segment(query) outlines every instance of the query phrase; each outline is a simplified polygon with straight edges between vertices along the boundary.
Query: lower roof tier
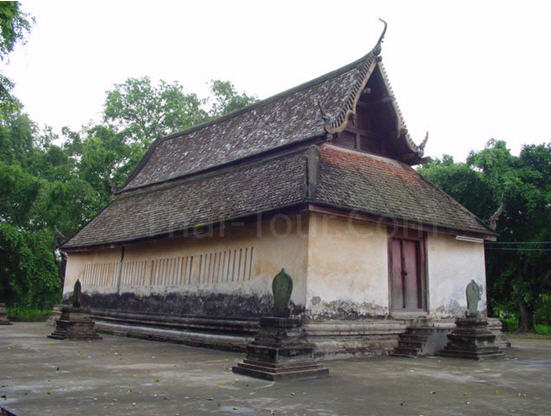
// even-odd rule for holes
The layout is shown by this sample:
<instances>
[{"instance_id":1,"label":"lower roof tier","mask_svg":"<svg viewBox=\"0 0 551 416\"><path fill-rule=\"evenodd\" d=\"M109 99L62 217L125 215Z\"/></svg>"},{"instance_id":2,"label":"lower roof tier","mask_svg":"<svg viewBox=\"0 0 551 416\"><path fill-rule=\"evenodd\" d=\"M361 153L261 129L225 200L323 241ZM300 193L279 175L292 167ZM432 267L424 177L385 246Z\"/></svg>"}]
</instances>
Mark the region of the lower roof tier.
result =
<instances>
[{"instance_id":1,"label":"lower roof tier","mask_svg":"<svg viewBox=\"0 0 551 416\"><path fill-rule=\"evenodd\" d=\"M352 210L381 217L484 235L493 235L492 231L483 225L475 216L446 194L425 180L410 166L390 159L324 144L309 146L300 150L247 163L227 167L222 170L122 193L66 243L63 249L73 249L119 243L162 236L192 228L285 208L302 203L317 203L346 210Z\"/></svg>"}]
</instances>

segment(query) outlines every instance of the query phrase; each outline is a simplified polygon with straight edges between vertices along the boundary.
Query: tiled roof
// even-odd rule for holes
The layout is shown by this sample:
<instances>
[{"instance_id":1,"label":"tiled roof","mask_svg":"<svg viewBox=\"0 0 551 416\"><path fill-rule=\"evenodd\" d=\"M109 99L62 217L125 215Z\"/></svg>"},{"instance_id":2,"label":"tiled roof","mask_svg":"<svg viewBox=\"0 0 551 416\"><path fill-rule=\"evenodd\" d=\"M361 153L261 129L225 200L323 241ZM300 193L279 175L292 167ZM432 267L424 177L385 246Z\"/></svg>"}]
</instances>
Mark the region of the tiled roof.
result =
<instances>
[{"instance_id":1,"label":"tiled roof","mask_svg":"<svg viewBox=\"0 0 551 416\"><path fill-rule=\"evenodd\" d=\"M332 133L344 128L350 113L354 111L357 100L379 61L381 37L375 48L362 58L344 67L277 95L230 114L169 137L157 140L140 163L122 191L170 180L232 162L316 137L325 138L328 132ZM399 140L403 140L406 147L415 153L420 151L409 137L398 109L393 102L398 120L400 132ZM386 88L391 89L385 76ZM380 65L380 69L384 75L384 69Z\"/></svg>"},{"instance_id":2,"label":"tiled roof","mask_svg":"<svg viewBox=\"0 0 551 416\"><path fill-rule=\"evenodd\" d=\"M477 218L449 196L426 181L410 166L390 159L324 144L320 147L314 145L297 151L195 177L139 189L119 194L112 203L64 245L66 249L128 241L164 235L197 226L235 219L258 213L280 209L301 203L317 203L348 210L354 210L386 218L404 220L412 222L487 235L493 234ZM312 150L319 153L319 158L308 157ZM317 171L317 180L307 177ZM316 182L314 192L308 182Z\"/></svg>"},{"instance_id":3,"label":"tiled roof","mask_svg":"<svg viewBox=\"0 0 551 416\"><path fill-rule=\"evenodd\" d=\"M356 210L385 218L398 219L487 235L493 234L472 214L450 197L426 181L409 166L394 160L335 147L328 144L309 146L309 138L320 144L328 134L342 130L377 64L389 95L391 90L379 60L381 37L375 48L361 59L340 69L285 92L218 119L155 142L123 189L115 195L114 201L102 211L64 245L67 249L143 239L286 207L300 203L317 203L350 210ZM420 158L423 151L410 140L397 106L393 103L398 123L398 132L402 145ZM312 151L319 154L319 158L312 157ZM293 151L289 145L297 145Z\"/></svg>"},{"instance_id":4,"label":"tiled roof","mask_svg":"<svg viewBox=\"0 0 551 416\"><path fill-rule=\"evenodd\" d=\"M63 248L70 248L106 244L152 237L186 229L191 227L235 218L288 206L305 199L306 185L306 157L304 149L302 152L289 154L240 167L227 169L210 175L140 189L118 195L113 202L65 244Z\"/></svg>"},{"instance_id":5,"label":"tiled roof","mask_svg":"<svg viewBox=\"0 0 551 416\"><path fill-rule=\"evenodd\" d=\"M320 175L315 197L315 201L335 206L356 210L383 217L442 227L456 230L467 231L489 235L494 234L464 207L448 195L424 179L411 167L403 163L391 159L336 147L325 143L320 150Z\"/></svg>"},{"instance_id":6,"label":"tiled roof","mask_svg":"<svg viewBox=\"0 0 551 416\"><path fill-rule=\"evenodd\" d=\"M335 75L252 106L207 124L157 142L153 146L134 176L124 188L127 189L174 178L236 160L308 138L326 135L325 123L315 100L318 100L327 114L332 118L338 116L353 88L359 81L363 61Z\"/></svg>"}]
</instances>

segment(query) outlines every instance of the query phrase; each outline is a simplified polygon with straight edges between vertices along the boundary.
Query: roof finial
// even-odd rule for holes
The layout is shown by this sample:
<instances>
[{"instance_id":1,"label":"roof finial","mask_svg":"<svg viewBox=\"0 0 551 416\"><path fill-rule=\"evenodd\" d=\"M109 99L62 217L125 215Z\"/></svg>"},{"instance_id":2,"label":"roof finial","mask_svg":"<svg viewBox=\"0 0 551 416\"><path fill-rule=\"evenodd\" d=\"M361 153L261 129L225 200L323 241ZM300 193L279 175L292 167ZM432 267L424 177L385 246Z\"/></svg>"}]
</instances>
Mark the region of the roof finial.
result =
<instances>
[{"instance_id":1,"label":"roof finial","mask_svg":"<svg viewBox=\"0 0 551 416\"><path fill-rule=\"evenodd\" d=\"M429 132L427 131L425 135L425 137L423 141L422 141L418 147L418 152L420 155L421 157L424 153L424 149L428 141L429 137Z\"/></svg>"},{"instance_id":2,"label":"roof finial","mask_svg":"<svg viewBox=\"0 0 551 416\"><path fill-rule=\"evenodd\" d=\"M374 48L373 47L373 52L375 55L379 55L381 52L381 45L384 39L385 34L388 26L386 21L380 18L379 19L384 25L383 31L382 32Z\"/></svg>"}]
</instances>

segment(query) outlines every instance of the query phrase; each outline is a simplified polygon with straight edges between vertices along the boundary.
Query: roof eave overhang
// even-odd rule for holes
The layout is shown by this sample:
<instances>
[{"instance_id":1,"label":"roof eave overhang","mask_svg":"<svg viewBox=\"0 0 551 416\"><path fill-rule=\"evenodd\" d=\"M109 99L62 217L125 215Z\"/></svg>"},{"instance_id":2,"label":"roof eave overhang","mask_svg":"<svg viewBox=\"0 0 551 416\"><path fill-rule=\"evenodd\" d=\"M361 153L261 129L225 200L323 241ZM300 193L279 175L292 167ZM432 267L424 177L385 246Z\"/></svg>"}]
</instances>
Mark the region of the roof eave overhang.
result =
<instances>
[{"instance_id":1,"label":"roof eave overhang","mask_svg":"<svg viewBox=\"0 0 551 416\"><path fill-rule=\"evenodd\" d=\"M94 244L86 245L63 246L62 250L69 253L85 252L116 248L125 245L192 236L199 236L204 237L206 233L223 226L230 228L243 225L235 223L240 221L245 222L256 221L264 217L273 215L277 213L301 210L349 218L379 224L386 227L391 226L403 228L409 228L428 232L468 236L496 242L498 234L489 230L485 232L470 230L465 230L418 222L407 219L393 218L372 213L345 206L309 201L303 201L268 210L261 211L241 216L199 224L191 225L180 230L174 230L146 236L137 236Z\"/></svg>"},{"instance_id":2,"label":"roof eave overhang","mask_svg":"<svg viewBox=\"0 0 551 416\"><path fill-rule=\"evenodd\" d=\"M307 207L307 201L301 201L269 210L262 210L244 215L212 221L212 222L190 225L184 228L178 230L174 230L148 235L137 236L98 243L94 243L86 245L63 246L62 251L69 253L84 252L115 248L131 244L160 240L164 240L189 236L201 236L203 239L207 233L221 227L233 228L242 226L245 222L256 221L278 213L301 210Z\"/></svg>"},{"instance_id":3,"label":"roof eave overhang","mask_svg":"<svg viewBox=\"0 0 551 416\"><path fill-rule=\"evenodd\" d=\"M390 226L392 227L409 228L428 232L455 235L460 235L484 239L490 241L497 241L498 234L489 230L485 231L480 231L460 229L414 221L409 219L385 216L349 207L317 202L314 202L308 205L308 210L312 212L345 217L379 224L386 227Z\"/></svg>"}]
</instances>

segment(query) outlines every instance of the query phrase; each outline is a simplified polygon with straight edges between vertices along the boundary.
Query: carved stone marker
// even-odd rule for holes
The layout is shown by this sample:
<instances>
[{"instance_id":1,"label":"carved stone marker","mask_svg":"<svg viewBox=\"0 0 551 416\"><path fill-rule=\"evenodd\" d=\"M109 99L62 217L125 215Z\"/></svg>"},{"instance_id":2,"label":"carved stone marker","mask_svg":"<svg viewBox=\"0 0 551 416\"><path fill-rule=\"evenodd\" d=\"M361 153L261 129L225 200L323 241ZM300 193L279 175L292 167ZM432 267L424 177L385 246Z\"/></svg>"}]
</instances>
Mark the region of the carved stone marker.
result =
<instances>
[{"instance_id":1,"label":"carved stone marker","mask_svg":"<svg viewBox=\"0 0 551 416\"><path fill-rule=\"evenodd\" d=\"M102 339L94 330L95 323L91 318L91 313L90 309L81 307L81 284L78 279L75 284L72 299L72 306L61 306L61 315L56 322L56 328L54 332L47 337L57 339L88 340Z\"/></svg>"},{"instance_id":2,"label":"carved stone marker","mask_svg":"<svg viewBox=\"0 0 551 416\"><path fill-rule=\"evenodd\" d=\"M480 313L478 310L478 304L481 298L482 292L482 288L473 280L466 286L467 309L466 317L480 317Z\"/></svg>"},{"instance_id":3,"label":"carved stone marker","mask_svg":"<svg viewBox=\"0 0 551 416\"><path fill-rule=\"evenodd\" d=\"M273 315L281 317L289 317L290 315L289 303L291 296L293 285L291 276L286 273L283 268L274 278L272 283L273 301L274 299Z\"/></svg>"},{"instance_id":4,"label":"carved stone marker","mask_svg":"<svg viewBox=\"0 0 551 416\"><path fill-rule=\"evenodd\" d=\"M82 289L80 281L77 278L77 281L75 282L72 300L72 306L76 308L80 308L81 306L81 291Z\"/></svg>"},{"instance_id":5,"label":"carved stone marker","mask_svg":"<svg viewBox=\"0 0 551 416\"><path fill-rule=\"evenodd\" d=\"M272 288L274 300L273 315L260 318L260 328L253 341L247 347L247 358L231 369L235 373L270 380L278 380L294 378L311 378L328 375L330 371L314 360L314 346L305 339L304 333L301 329L302 325L302 319L295 317L290 317L289 303L293 287L291 277L282 269L272 282Z\"/></svg>"},{"instance_id":6,"label":"carved stone marker","mask_svg":"<svg viewBox=\"0 0 551 416\"><path fill-rule=\"evenodd\" d=\"M496 337L492 332L488 330L488 321L482 317L478 309L478 304L481 298L482 292L482 288L473 280L466 286L467 309L464 318L456 318L456 327L448 337L448 342L445 347L439 354L443 356L460 358L481 359L502 357L504 355L502 351L495 343Z\"/></svg>"},{"instance_id":7,"label":"carved stone marker","mask_svg":"<svg viewBox=\"0 0 551 416\"><path fill-rule=\"evenodd\" d=\"M5 305L4 303L0 303L0 325L10 325L11 323L8 318L6 310Z\"/></svg>"}]
</instances>

